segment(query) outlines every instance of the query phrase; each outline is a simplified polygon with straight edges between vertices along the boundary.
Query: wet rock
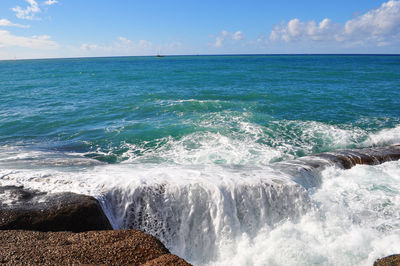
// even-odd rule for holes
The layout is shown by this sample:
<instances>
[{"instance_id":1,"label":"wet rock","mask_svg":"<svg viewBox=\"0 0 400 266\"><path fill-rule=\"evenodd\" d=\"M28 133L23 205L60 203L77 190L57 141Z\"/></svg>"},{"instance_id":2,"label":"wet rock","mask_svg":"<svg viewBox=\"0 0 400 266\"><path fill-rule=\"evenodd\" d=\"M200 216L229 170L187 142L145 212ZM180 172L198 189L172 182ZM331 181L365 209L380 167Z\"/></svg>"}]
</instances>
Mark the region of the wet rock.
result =
<instances>
[{"instance_id":1,"label":"wet rock","mask_svg":"<svg viewBox=\"0 0 400 266\"><path fill-rule=\"evenodd\" d=\"M375 165L389 161L400 160L400 144L382 147L368 148L358 149L340 150L316 154L299 158L294 160L289 160L281 162L275 164L275 166L284 168L290 166L302 168L305 170L311 170L316 169L330 165L336 165L345 169L349 169L358 164Z\"/></svg>"},{"instance_id":2,"label":"wet rock","mask_svg":"<svg viewBox=\"0 0 400 266\"><path fill-rule=\"evenodd\" d=\"M273 164L275 169L286 173L295 178L294 180L306 188L318 186L322 183L319 174L325 167L333 166L337 166L344 169L349 169L358 164L375 165L389 161L400 160L400 144L388 146L358 149L339 150L335 151L316 154L302 157L297 159L284 161Z\"/></svg>"},{"instance_id":3,"label":"wet rock","mask_svg":"<svg viewBox=\"0 0 400 266\"><path fill-rule=\"evenodd\" d=\"M341 150L333 152L317 154L313 156L327 159L338 164L344 168L349 169L354 166L358 164L374 165L383 163L388 161L399 160L400 158L400 145L390 145L390 146L370 148L347 150Z\"/></svg>"},{"instance_id":4,"label":"wet rock","mask_svg":"<svg viewBox=\"0 0 400 266\"><path fill-rule=\"evenodd\" d=\"M400 254L395 254L397 255L393 255L379 259L374 262L374 266L400 266Z\"/></svg>"},{"instance_id":5,"label":"wet rock","mask_svg":"<svg viewBox=\"0 0 400 266\"><path fill-rule=\"evenodd\" d=\"M166 247L158 240L152 236L136 230L122 230L92 231L83 233L61 232L46 232L11 230L0 231L0 263L12 265L24 265L28 264L35 265L39 264L44 265L70 265L74 264L107 265L191 265L182 259L170 253Z\"/></svg>"},{"instance_id":6,"label":"wet rock","mask_svg":"<svg viewBox=\"0 0 400 266\"><path fill-rule=\"evenodd\" d=\"M110 230L112 228L100 205L96 199L92 197L73 193L54 193L50 194L13 186L0 187L0 230L13 230L18 229L44 231L63 231L82 232L92 230Z\"/></svg>"}]
</instances>

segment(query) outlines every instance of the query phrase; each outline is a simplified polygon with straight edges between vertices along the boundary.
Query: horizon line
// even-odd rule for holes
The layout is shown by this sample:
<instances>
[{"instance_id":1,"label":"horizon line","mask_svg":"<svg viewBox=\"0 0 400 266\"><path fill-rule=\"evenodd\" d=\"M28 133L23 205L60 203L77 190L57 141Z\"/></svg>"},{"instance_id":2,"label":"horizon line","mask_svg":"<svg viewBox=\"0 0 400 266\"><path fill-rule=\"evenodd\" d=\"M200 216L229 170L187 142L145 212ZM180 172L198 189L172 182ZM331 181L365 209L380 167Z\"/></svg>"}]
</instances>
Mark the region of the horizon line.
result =
<instances>
[{"instance_id":1,"label":"horizon line","mask_svg":"<svg viewBox=\"0 0 400 266\"><path fill-rule=\"evenodd\" d=\"M226 53L228 54L163 54L161 58L166 57L174 57L197 56L400 56L400 53L259 53L254 54L250 53L242 53L232 54ZM152 54L150 55L127 55L105 56L81 56L61 57L23 58L19 58L15 57L11 59L0 59L0 61L12 61L35 60L45 60L68 59L84 59L107 58L118 58L141 57L157 57L157 54Z\"/></svg>"}]
</instances>

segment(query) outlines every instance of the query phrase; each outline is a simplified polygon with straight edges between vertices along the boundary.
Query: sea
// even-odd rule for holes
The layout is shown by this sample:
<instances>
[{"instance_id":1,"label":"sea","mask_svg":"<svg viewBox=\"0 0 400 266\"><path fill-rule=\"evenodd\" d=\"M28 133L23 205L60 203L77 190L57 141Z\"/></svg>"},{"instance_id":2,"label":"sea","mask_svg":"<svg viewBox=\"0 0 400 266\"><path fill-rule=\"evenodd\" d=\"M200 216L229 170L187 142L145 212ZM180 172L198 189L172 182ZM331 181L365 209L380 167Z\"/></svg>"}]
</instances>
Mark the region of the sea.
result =
<instances>
[{"instance_id":1,"label":"sea","mask_svg":"<svg viewBox=\"0 0 400 266\"><path fill-rule=\"evenodd\" d=\"M0 61L0 186L13 185L48 192L68 191L95 196L115 229L135 228L149 233L160 239L169 250L195 265L371 265L378 258L400 252L400 161L392 161L377 165L358 165L346 170L334 164L312 171L286 171L283 163L316 154L344 149L379 147L400 143L400 56L392 55L223 55L217 56L115 57ZM1 195L2 204L9 204L8 195Z\"/></svg>"}]
</instances>

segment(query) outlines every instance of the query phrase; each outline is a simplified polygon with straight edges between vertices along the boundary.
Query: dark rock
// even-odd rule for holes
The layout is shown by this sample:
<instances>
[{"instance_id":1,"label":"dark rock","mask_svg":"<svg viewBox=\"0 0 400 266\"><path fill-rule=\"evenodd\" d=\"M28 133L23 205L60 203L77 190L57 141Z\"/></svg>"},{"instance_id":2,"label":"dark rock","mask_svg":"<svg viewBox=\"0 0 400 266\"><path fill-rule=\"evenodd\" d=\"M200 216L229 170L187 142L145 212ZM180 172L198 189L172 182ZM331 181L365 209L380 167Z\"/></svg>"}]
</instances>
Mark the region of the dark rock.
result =
<instances>
[{"instance_id":1,"label":"dark rock","mask_svg":"<svg viewBox=\"0 0 400 266\"><path fill-rule=\"evenodd\" d=\"M400 144L388 146L358 149L340 150L322 153L306 156L293 160L289 160L275 163L274 168L295 177L295 182L297 182L306 188L318 186L321 184L321 179L318 178L320 171L326 167L334 165L345 169L349 169L358 164L375 165L389 161L400 160Z\"/></svg>"},{"instance_id":2,"label":"dark rock","mask_svg":"<svg viewBox=\"0 0 400 266\"><path fill-rule=\"evenodd\" d=\"M0 187L0 199L3 199L0 203L0 230L18 229L44 231L63 231L82 232L92 230L110 230L112 228L100 205L96 199L92 197L73 193L56 193L50 194L13 186L8 186L4 187Z\"/></svg>"},{"instance_id":3,"label":"dark rock","mask_svg":"<svg viewBox=\"0 0 400 266\"><path fill-rule=\"evenodd\" d=\"M347 150L341 150L333 152L317 154L313 156L327 159L342 166L343 168L348 169L358 164L374 165L383 163L388 161L399 160L400 158L400 145L390 145L390 146L370 148Z\"/></svg>"},{"instance_id":4,"label":"dark rock","mask_svg":"<svg viewBox=\"0 0 400 266\"><path fill-rule=\"evenodd\" d=\"M296 166L304 168L306 170L310 170L319 168L334 164L339 166L345 169L349 169L358 164L375 165L389 161L400 160L400 144L381 147L358 149L340 150L329 152L316 154L282 162L277 163L274 165L287 167L288 166Z\"/></svg>"},{"instance_id":5,"label":"dark rock","mask_svg":"<svg viewBox=\"0 0 400 266\"><path fill-rule=\"evenodd\" d=\"M374 262L374 266L400 266L400 254L395 254L397 255L393 255L379 259Z\"/></svg>"},{"instance_id":6,"label":"dark rock","mask_svg":"<svg viewBox=\"0 0 400 266\"><path fill-rule=\"evenodd\" d=\"M75 264L97 265L191 265L182 259L170 253L166 247L158 240L152 236L136 230L125 230L93 231L83 233L61 232L39 232L35 231L5 230L0 232L0 263L11 265L77 265Z\"/></svg>"}]
</instances>

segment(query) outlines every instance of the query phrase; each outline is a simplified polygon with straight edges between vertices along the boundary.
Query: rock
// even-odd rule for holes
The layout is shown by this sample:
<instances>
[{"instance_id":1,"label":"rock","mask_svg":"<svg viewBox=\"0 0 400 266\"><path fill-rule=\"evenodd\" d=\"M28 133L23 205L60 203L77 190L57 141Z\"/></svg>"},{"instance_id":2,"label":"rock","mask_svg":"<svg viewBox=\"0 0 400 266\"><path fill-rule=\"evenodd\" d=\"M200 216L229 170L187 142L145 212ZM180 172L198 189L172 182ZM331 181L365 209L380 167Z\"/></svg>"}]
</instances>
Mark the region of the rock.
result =
<instances>
[{"instance_id":1,"label":"rock","mask_svg":"<svg viewBox=\"0 0 400 266\"><path fill-rule=\"evenodd\" d=\"M301 157L296 159L283 161L272 164L273 168L281 172L288 174L293 177L294 181L300 184L307 189L321 185L320 171L327 167L332 166L337 166L343 169L349 169L358 164L375 165L389 161L400 160L400 144L399 144L380 147L357 149L339 150L327 152Z\"/></svg>"},{"instance_id":2,"label":"rock","mask_svg":"<svg viewBox=\"0 0 400 266\"><path fill-rule=\"evenodd\" d=\"M400 254L395 254L397 255L393 255L379 259L374 262L374 266L400 266Z\"/></svg>"},{"instance_id":3,"label":"rock","mask_svg":"<svg viewBox=\"0 0 400 266\"><path fill-rule=\"evenodd\" d=\"M64 232L46 232L11 230L0 231L0 263L12 265L22 264L43 265L87 264L96 265L139 265L143 264L148 265L191 265L182 259L170 253L166 247L158 240L152 236L136 230L123 230L91 231L82 233Z\"/></svg>"},{"instance_id":4,"label":"rock","mask_svg":"<svg viewBox=\"0 0 400 266\"><path fill-rule=\"evenodd\" d=\"M322 153L306 156L296 159L275 163L275 166L283 168L291 167L292 166L302 168L305 170L310 170L328 166L333 164L345 169L349 169L358 164L375 165L389 161L400 160L400 144L394 145L381 147L357 149L340 150Z\"/></svg>"},{"instance_id":5,"label":"rock","mask_svg":"<svg viewBox=\"0 0 400 266\"><path fill-rule=\"evenodd\" d=\"M179 257L175 255L171 254L166 254L147 262L144 264L142 265L147 266L162 266L185 265L191 265Z\"/></svg>"},{"instance_id":6,"label":"rock","mask_svg":"<svg viewBox=\"0 0 400 266\"><path fill-rule=\"evenodd\" d=\"M0 230L17 229L44 231L63 231L82 232L92 230L108 230L113 229L97 200L93 197L71 193L56 193L50 194L13 186L0 187Z\"/></svg>"},{"instance_id":7,"label":"rock","mask_svg":"<svg viewBox=\"0 0 400 266\"><path fill-rule=\"evenodd\" d=\"M373 165L380 164L388 161L399 160L400 158L400 145L390 145L390 146L370 148L347 150L341 150L337 151L318 154L314 155L315 156L321 158L327 159L342 166L345 169L349 169L354 166L358 164L362 164Z\"/></svg>"},{"instance_id":8,"label":"rock","mask_svg":"<svg viewBox=\"0 0 400 266\"><path fill-rule=\"evenodd\" d=\"M93 197L71 193L60 193L50 194L13 186L0 187L0 264L14 265L19 264L42 264L46 265L83 264L92 264L97 265L101 264L114 265L126 264L167 265L190 265L182 259L170 253L166 247L158 240L152 236L136 230L125 230L113 231L109 222L97 200Z\"/></svg>"}]
</instances>

